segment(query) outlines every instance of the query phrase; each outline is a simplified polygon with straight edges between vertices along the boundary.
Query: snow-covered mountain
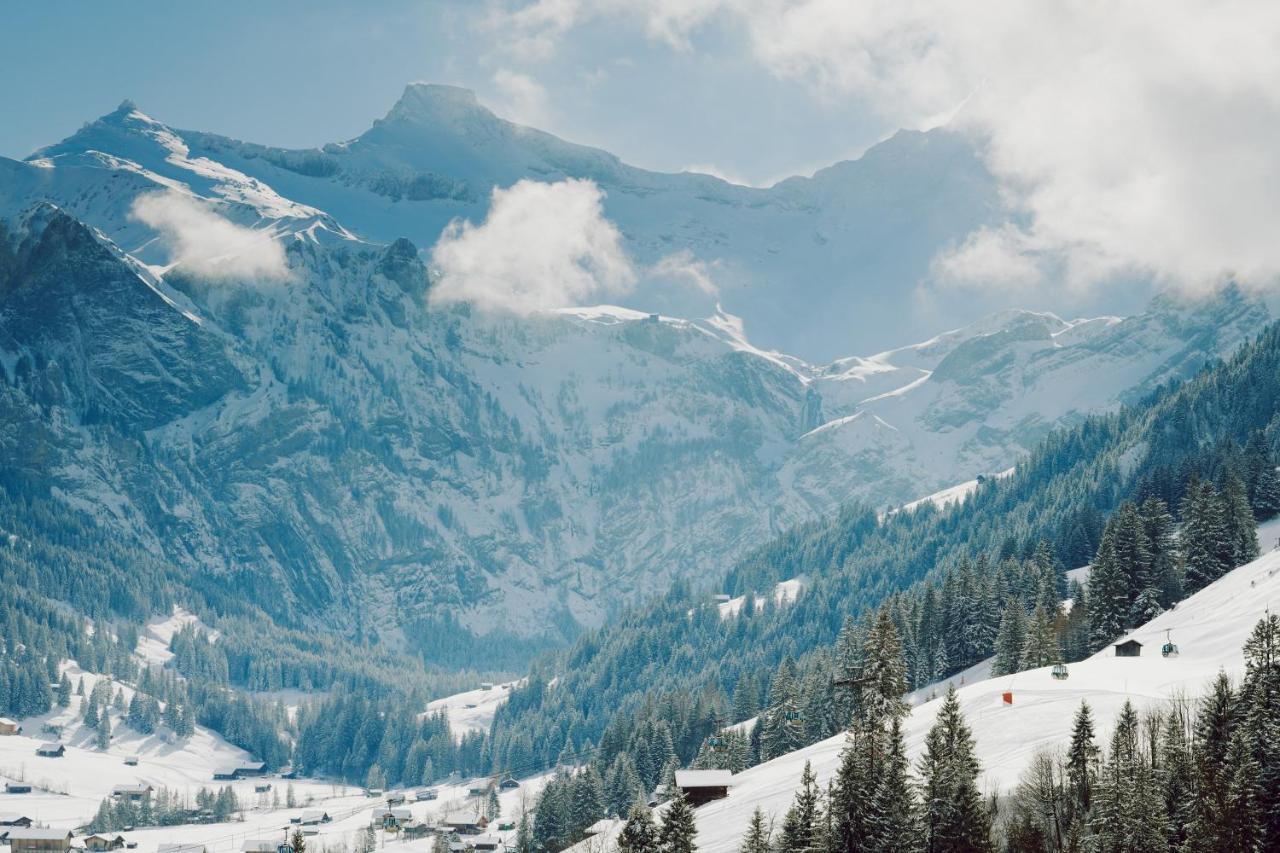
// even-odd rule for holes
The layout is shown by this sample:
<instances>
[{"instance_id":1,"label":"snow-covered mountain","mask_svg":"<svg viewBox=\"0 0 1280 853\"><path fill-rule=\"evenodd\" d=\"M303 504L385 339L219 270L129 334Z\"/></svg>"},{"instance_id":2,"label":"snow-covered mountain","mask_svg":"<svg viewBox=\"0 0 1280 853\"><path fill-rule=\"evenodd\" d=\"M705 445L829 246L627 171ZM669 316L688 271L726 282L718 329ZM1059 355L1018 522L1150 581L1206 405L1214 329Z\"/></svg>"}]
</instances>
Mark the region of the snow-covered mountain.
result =
<instances>
[{"instance_id":1,"label":"snow-covered mountain","mask_svg":"<svg viewBox=\"0 0 1280 853\"><path fill-rule=\"evenodd\" d=\"M907 137L813 178L757 192L698 176L654 176L596 152L500 121L457 90L412 86L391 115L355 141L314 152L284 152L169 128L128 104L24 163L0 159L0 410L0 460L7 482L84 511L137 544L182 566L222 577L279 616L323 615L341 628L366 630L411 645L455 615L476 633L499 629L541 637L565 634L678 577L717 578L744 552L787 527L858 498L885 507L1008 466L1051 426L1109 406L1230 351L1269 321L1267 307L1233 289L1193 304L1160 299L1135 317L1068 322L1049 314L1006 312L908 347L821 364L753 345L734 316L689 320L606 306L511 316L427 305L431 281L419 250L402 232L430 245L448 217L480 211L490 185L528 175L590 175L609 187L612 210L637 252L680 248L690 226L723 228L723 243L774 256L763 234L800 234L789 224L859 200L858 216L891 210L837 191L838 181L883 181L882 157L905 175L928 175L900 146L927 151L959 143L946 134ZM284 247L282 280L210 280L185 267L164 268L153 228L130 215L135 199L159 187L216 201L219 216L270 235ZM950 210L952 182L969 178L935 161L941 186L918 186L920 204ZM449 191L414 177L392 192L385 177L431 171L463 182ZM761 269L808 263L814 248L797 243ZM926 217L905 263L918 261L934 234ZM841 286L839 292L875 305L876 295Z\"/></svg>"},{"instance_id":2,"label":"snow-covered mountain","mask_svg":"<svg viewBox=\"0 0 1280 853\"><path fill-rule=\"evenodd\" d=\"M996 185L967 138L945 130L900 133L855 160L838 163L807 178L792 178L766 189L737 186L707 175L657 173L629 166L611 154L503 120L478 103L472 92L447 86L413 84L384 118L353 140L307 150L283 150L165 126L144 115L131 102L28 158L38 164L112 169L123 173L120 188L100 188L66 205L131 251L146 251L145 238L118 203L140 179L224 201L240 222L259 216L278 230L335 230L333 219L364 238L385 243L403 237L428 250L453 217L482 221L494 186L506 187L523 178L550 182L568 177L592 179L606 192L605 213L622 231L628 251L643 265L686 250L703 263L717 264L715 276L725 308L744 319L754 341L813 359L826 359L870 346L886 346L933 332L935 321L911 311L911 293L940 249L1004 215ZM631 294L628 307L683 316L710 313L706 296L654 284ZM984 309L972 293L959 298L936 295L933 315L977 319Z\"/></svg>"}]
</instances>

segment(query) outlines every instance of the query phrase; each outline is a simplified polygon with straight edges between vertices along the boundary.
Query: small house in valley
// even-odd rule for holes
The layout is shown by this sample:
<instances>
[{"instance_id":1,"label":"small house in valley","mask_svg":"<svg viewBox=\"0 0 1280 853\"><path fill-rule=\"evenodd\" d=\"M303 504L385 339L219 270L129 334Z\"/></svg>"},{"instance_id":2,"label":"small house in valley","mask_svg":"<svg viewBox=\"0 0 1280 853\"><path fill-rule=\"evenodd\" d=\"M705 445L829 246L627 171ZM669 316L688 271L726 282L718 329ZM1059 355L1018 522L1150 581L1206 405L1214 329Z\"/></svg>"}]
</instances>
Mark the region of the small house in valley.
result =
<instances>
[{"instance_id":1,"label":"small house in valley","mask_svg":"<svg viewBox=\"0 0 1280 853\"><path fill-rule=\"evenodd\" d=\"M5 792L8 794L30 794L32 791L32 786L27 783L5 783Z\"/></svg>"},{"instance_id":2,"label":"small house in valley","mask_svg":"<svg viewBox=\"0 0 1280 853\"><path fill-rule=\"evenodd\" d=\"M10 853L67 853L71 848L73 835L70 830L32 827L9 829Z\"/></svg>"},{"instance_id":3,"label":"small house in valley","mask_svg":"<svg viewBox=\"0 0 1280 853\"><path fill-rule=\"evenodd\" d=\"M44 743L37 747L36 751L36 755L40 757L53 758L60 758L64 756L66 749L63 743L53 742Z\"/></svg>"},{"instance_id":4,"label":"small house in valley","mask_svg":"<svg viewBox=\"0 0 1280 853\"><path fill-rule=\"evenodd\" d=\"M0 717L0 736L8 736L20 734L22 731L22 727L17 721L7 717Z\"/></svg>"},{"instance_id":5,"label":"small house in valley","mask_svg":"<svg viewBox=\"0 0 1280 853\"><path fill-rule=\"evenodd\" d=\"M95 834L85 837L83 840L85 849L98 852L119 850L124 848L126 843L123 835L99 834Z\"/></svg>"},{"instance_id":6,"label":"small house in valley","mask_svg":"<svg viewBox=\"0 0 1280 853\"><path fill-rule=\"evenodd\" d=\"M6 827L10 828L15 827L26 828L31 826L33 822L31 818L20 813L0 813L0 827Z\"/></svg>"},{"instance_id":7,"label":"small house in valley","mask_svg":"<svg viewBox=\"0 0 1280 853\"><path fill-rule=\"evenodd\" d=\"M449 816L442 824L447 831L462 835L477 835L483 833L490 823L487 817L480 815L471 817Z\"/></svg>"},{"instance_id":8,"label":"small house in valley","mask_svg":"<svg viewBox=\"0 0 1280 853\"><path fill-rule=\"evenodd\" d=\"M153 792L153 788L149 785L143 784L133 784L131 785L118 785L112 788L111 796L116 799L126 799L132 802L139 802L150 797Z\"/></svg>"}]
</instances>

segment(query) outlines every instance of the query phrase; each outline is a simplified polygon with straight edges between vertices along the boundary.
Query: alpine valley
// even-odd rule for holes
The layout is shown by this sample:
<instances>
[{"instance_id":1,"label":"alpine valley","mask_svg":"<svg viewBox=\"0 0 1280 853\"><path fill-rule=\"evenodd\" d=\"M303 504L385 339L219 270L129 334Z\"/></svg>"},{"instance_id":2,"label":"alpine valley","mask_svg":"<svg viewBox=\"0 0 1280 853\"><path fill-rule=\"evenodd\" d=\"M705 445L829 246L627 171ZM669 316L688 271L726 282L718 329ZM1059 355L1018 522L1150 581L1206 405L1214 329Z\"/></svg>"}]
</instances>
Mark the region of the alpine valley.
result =
<instances>
[{"instance_id":1,"label":"alpine valley","mask_svg":"<svg viewBox=\"0 0 1280 853\"><path fill-rule=\"evenodd\" d=\"M1280 849L1280 618L1268 610L1280 563L1267 549L1280 531L1280 335L1272 298L1229 277L1192 297L1140 280L1134 290L1160 294L1126 316L1059 317L1062 302L991 311L988 298L926 287L937 258L978 230L1018 219L977 138L949 128L897 132L855 159L759 189L692 172L660 174L500 118L460 88L413 83L386 116L355 139L299 151L171 127L129 102L23 160L0 159L0 836L18 853L135 848L144 853L372 853L395 840L404 852L761 853L1141 853ZM456 247L516 218L571 221L570 197L598 216L572 243L600 243L616 268L610 297L536 306L457 297ZM592 275L591 262L545 263L551 230L533 228L534 240L484 243L515 278Z\"/></svg>"}]
</instances>

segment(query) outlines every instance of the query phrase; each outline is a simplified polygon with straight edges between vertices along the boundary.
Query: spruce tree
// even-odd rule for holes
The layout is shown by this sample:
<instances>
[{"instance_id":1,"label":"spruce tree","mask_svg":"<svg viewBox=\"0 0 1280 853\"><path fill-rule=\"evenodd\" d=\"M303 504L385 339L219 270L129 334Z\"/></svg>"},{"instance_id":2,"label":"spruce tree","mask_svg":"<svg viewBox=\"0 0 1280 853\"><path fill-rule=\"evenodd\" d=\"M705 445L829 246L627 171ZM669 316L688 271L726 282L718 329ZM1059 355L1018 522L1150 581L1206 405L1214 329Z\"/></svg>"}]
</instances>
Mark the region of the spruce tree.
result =
<instances>
[{"instance_id":1,"label":"spruce tree","mask_svg":"<svg viewBox=\"0 0 1280 853\"><path fill-rule=\"evenodd\" d=\"M995 642L995 658L992 668L992 675L1007 675L1019 671L1023 651L1026 641L1026 613L1023 605L1018 599L1010 597L1007 602L1000 623Z\"/></svg>"},{"instance_id":2,"label":"spruce tree","mask_svg":"<svg viewBox=\"0 0 1280 853\"><path fill-rule=\"evenodd\" d=\"M990 819L977 785L979 766L971 733L963 717L956 692L953 685L943 702L934 725L927 736L920 770L923 781L923 821L926 853L982 853L993 849L990 836Z\"/></svg>"},{"instance_id":3,"label":"spruce tree","mask_svg":"<svg viewBox=\"0 0 1280 853\"><path fill-rule=\"evenodd\" d=\"M1069 802L1073 814L1087 815L1091 807L1092 793L1096 778L1099 757L1091 711L1087 703L1083 699L1074 719L1067 760L1067 776L1070 793Z\"/></svg>"},{"instance_id":4,"label":"spruce tree","mask_svg":"<svg viewBox=\"0 0 1280 853\"><path fill-rule=\"evenodd\" d=\"M908 688L904 658L898 631L887 607L881 609L867 634L862 653L862 667L859 684L859 711L871 727L878 727L892 719L899 719L910 710L905 698Z\"/></svg>"},{"instance_id":5,"label":"spruce tree","mask_svg":"<svg viewBox=\"0 0 1280 853\"><path fill-rule=\"evenodd\" d=\"M1256 530L1257 524L1247 498L1243 484L1234 472L1229 471L1225 477L1221 497L1226 548L1230 555L1226 566L1228 570L1252 561L1259 553Z\"/></svg>"},{"instance_id":6,"label":"spruce tree","mask_svg":"<svg viewBox=\"0 0 1280 853\"><path fill-rule=\"evenodd\" d=\"M620 850L626 853L656 853L660 851L658 831L649 808L638 801L632 807L626 823L620 832L617 842Z\"/></svg>"},{"instance_id":7,"label":"spruce tree","mask_svg":"<svg viewBox=\"0 0 1280 853\"><path fill-rule=\"evenodd\" d=\"M1018 666L1019 670L1032 669L1050 665L1061 660L1061 656L1050 615L1042 605L1038 605L1028 627Z\"/></svg>"},{"instance_id":8,"label":"spruce tree","mask_svg":"<svg viewBox=\"0 0 1280 853\"><path fill-rule=\"evenodd\" d=\"M809 762L806 761L793 804L786 814L782 825L780 840L782 849L790 851L807 851L813 844L815 828L819 819L819 802L820 792Z\"/></svg>"},{"instance_id":9,"label":"spruce tree","mask_svg":"<svg viewBox=\"0 0 1280 853\"><path fill-rule=\"evenodd\" d=\"M910 778L901 721L895 718L891 722L886 741L886 748L869 813L869 834L865 850L869 853L911 853L921 849L920 840L921 836L916 790Z\"/></svg>"},{"instance_id":10,"label":"spruce tree","mask_svg":"<svg viewBox=\"0 0 1280 853\"><path fill-rule=\"evenodd\" d=\"M1251 508L1257 520L1267 520L1280 513L1280 478L1276 471L1276 461L1262 430L1254 430L1251 434L1246 446L1244 456L1246 491Z\"/></svg>"},{"instance_id":11,"label":"spruce tree","mask_svg":"<svg viewBox=\"0 0 1280 853\"><path fill-rule=\"evenodd\" d=\"M1118 560L1115 549L1116 539L1114 527L1109 525L1105 531L1089 576L1088 592L1090 625L1090 645L1092 651L1099 650L1123 634L1129 615L1128 580Z\"/></svg>"},{"instance_id":12,"label":"spruce tree","mask_svg":"<svg viewBox=\"0 0 1280 853\"><path fill-rule=\"evenodd\" d=\"M773 849L772 844L771 829L760 806L756 806L738 853L772 853Z\"/></svg>"},{"instance_id":13,"label":"spruce tree","mask_svg":"<svg viewBox=\"0 0 1280 853\"><path fill-rule=\"evenodd\" d=\"M660 853L694 853L696 847L695 840L697 831L693 810L683 792L677 791L664 812L658 836L659 849Z\"/></svg>"},{"instance_id":14,"label":"spruce tree","mask_svg":"<svg viewBox=\"0 0 1280 853\"><path fill-rule=\"evenodd\" d=\"M1180 544L1185 564L1185 588L1188 593L1195 592L1213 582L1227 570L1227 558L1232 550L1228 545L1222 507L1212 484L1193 476L1180 506L1182 521Z\"/></svg>"}]
</instances>

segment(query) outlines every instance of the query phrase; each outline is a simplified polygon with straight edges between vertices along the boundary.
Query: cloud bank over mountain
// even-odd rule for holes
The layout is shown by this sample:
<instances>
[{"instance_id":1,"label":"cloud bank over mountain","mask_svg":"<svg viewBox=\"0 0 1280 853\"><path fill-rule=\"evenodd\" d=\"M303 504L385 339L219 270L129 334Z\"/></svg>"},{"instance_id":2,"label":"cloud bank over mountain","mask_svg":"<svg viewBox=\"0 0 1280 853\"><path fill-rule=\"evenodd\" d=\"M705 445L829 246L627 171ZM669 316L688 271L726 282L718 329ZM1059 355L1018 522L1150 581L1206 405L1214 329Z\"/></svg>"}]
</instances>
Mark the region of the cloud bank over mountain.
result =
<instances>
[{"instance_id":1,"label":"cloud bank over mountain","mask_svg":"<svg viewBox=\"0 0 1280 853\"><path fill-rule=\"evenodd\" d=\"M1007 227L978 230L936 260L937 287L1031 290L1049 287L1085 290L1126 278L1149 277L1175 288L1204 289L1231 277L1253 286L1272 286L1280 274L1280 247L1270 225L1280 216L1280 163L1272 143L1280 129L1280 51L1280 6L1259 1L1124 4L999 0L977 6L934 0L865 4L828 0L701 0L693 3L536 0L504 20L516 53L544 58L586 26L611 18L679 51L698 51L728 31L744 38L755 61L779 77L803 82L815 97L869 106L897 126L918 127L955 112L952 123L983 140L986 159L1018 215Z\"/></svg>"}]
</instances>

